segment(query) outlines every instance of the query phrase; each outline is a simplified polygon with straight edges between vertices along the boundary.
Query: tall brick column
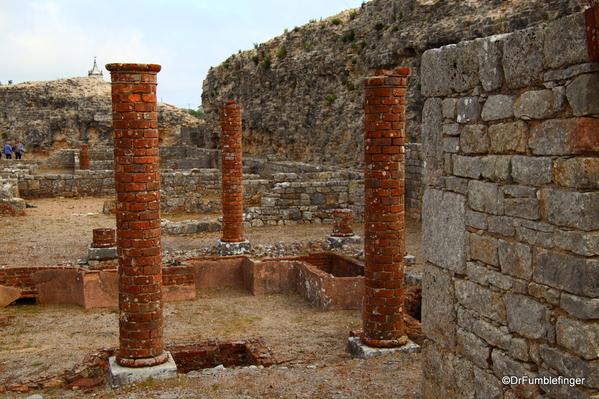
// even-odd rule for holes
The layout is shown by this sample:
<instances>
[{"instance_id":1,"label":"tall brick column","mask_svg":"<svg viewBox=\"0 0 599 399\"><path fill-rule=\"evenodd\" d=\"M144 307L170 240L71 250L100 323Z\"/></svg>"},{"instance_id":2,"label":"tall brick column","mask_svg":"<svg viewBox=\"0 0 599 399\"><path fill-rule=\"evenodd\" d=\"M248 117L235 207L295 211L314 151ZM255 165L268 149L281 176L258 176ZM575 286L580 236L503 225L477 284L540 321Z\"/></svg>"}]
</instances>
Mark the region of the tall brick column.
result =
<instances>
[{"instance_id":1,"label":"tall brick column","mask_svg":"<svg viewBox=\"0 0 599 399\"><path fill-rule=\"evenodd\" d=\"M404 314L404 269L403 265L405 244L404 221L404 189L405 171L404 166L405 148L405 90L410 69L400 69L392 71L380 71L373 77L365 78L365 123L364 127L365 141L365 210L364 214L365 232L365 294L363 302L363 334L360 338L365 345L378 347L396 347L407 343L403 320Z\"/></svg>"},{"instance_id":2,"label":"tall brick column","mask_svg":"<svg viewBox=\"0 0 599 399\"><path fill-rule=\"evenodd\" d=\"M219 243L219 254L224 255L237 255L250 252L250 245L243 235L243 182L242 159L242 107L234 101L228 101L221 109L221 139L222 161L222 206L223 212L222 237Z\"/></svg>"},{"instance_id":3,"label":"tall brick column","mask_svg":"<svg viewBox=\"0 0 599 399\"><path fill-rule=\"evenodd\" d=\"M158 365L167 361L169 357L163 344L162 271L161 229L160 222L160 190L157 100L156 96L157 74L162 66L153 64L109 64L105 67L111 72L112 90L114 146L117 232L117 247L119 262L120 349L116 359L119 365L127 367L142 367Z\"/></svg>"}]
</instances>

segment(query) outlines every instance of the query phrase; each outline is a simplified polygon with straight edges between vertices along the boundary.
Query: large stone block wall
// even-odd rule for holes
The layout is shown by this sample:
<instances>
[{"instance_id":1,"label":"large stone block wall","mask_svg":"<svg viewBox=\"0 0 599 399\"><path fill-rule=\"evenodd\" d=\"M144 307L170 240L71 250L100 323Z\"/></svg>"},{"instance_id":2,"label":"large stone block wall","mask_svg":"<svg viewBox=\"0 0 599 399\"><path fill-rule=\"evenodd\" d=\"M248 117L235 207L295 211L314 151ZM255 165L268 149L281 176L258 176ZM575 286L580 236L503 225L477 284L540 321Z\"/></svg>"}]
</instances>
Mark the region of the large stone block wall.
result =
<instances>
[{"instance_id":1,"label":"large stone block wall","mask_svg":"<svg viewBox=\"0 0 599 399\"><path fill-rule=\"evenodd\" d=\"M423 211L423 246L426 263L423 279L423 328L429 338L424 350L424 398L589 398L599 391L599 172L599 67L588 61L583 14L576 14L553 22L505 35L489 37L427 51L422 58L422 91L427 95L423 115L423 157L425 161ZM567 382L551 381L551 377L579 378ZM517 377L521 380L502 381L505 377Z\"/></svg>"}]
</instances>

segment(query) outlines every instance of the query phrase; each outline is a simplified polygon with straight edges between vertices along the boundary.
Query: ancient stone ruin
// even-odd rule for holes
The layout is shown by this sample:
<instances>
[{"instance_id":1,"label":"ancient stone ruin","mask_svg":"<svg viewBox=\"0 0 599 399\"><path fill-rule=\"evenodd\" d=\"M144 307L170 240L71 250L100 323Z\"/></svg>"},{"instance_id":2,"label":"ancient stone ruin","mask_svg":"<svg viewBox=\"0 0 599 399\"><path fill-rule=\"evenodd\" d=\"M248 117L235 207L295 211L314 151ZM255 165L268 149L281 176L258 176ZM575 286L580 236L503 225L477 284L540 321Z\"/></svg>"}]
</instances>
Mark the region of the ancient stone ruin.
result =
<instances>
[{"instance_id":1,"label":"ancient stone ruin","mask_svg":"<svg viewBox=\"0 0 599 399\"><path fill-rule=\"evenodd\" d=\"M422 217L424 273L415 279L422 284L422 327L427 339L422 348L423 398L593 398L599 393L597 322L599 246L599 73L596 65L598 6L585 11L568 1L483 2L374 0L352 14L341 14L344 23L315 22L232 57L208 73L203 92L206 121L185 132L161 135L155 93L157 65L111 64L113 74L115 151L112 157L89 126L83 136L58 151L65 139L57 136L40 145L53 157L19 162L1 172L7 197L29 199L52 196L116 195L118 265L110 255L91 256L114 246L110 231L96 231L86 267L0 269L0 285L20 288L21 297L34 297L41 302L73 302L85 307L120 305L120 349L103 354L125 368L160 365L171 351L179 369L189 370L213 361L192 356L206 347L227 359L274 362L259 340L222 345L216 340L183 345L163 343L162 301L194 298L198 289L238 285L257 295L296 291L319 310L361 309L363 330L350 332L350 351L357 356L381 355L384 349L419 350L409 342L408 309L414 308L413 291L406 291L405 217ZM254 259L245 228L284 225L313 225L332 224L327 252ZM159 239L164 232L192 234L213 229L223 232L215 253L163 266ZM159 219L160 210L221 214L223 219L176 225ZM342 253L356 244L351 219L364 224L363 263ZM284 58L275 55L282 44L289 50ZM56 281L68 281L69 289L52 287ZM261 63L270 56L273 62L267 69ZM292 100L302 106L285 107ZM264 358L247 354L262 351ZM8 124L14 113L0 121Z\"/></svg>"}]
</instances>

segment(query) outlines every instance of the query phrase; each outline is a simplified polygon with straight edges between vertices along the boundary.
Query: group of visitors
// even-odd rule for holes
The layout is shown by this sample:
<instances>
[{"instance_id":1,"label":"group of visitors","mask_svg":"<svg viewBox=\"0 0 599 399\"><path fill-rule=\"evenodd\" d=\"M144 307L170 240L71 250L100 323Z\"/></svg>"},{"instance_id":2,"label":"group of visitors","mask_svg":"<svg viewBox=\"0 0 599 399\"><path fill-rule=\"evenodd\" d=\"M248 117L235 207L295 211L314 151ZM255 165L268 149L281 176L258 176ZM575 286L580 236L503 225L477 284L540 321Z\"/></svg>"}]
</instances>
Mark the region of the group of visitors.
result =
<instances>
[{"instance_id":1,"label":"group of visitors","mask_svg":"<svg viewBox=\"0 0 599 399\"><path fill-rule=\"evenodd\" d=\"M3 154L5 155L6 159L12 159L12 155L14 152L15 156L15 159L22 159L22 156L25 151L25 147L23 145L20 140L16 140L15 144L11 146L10 142L6 142L3 149Z\"/></svg>"}]
</instances>

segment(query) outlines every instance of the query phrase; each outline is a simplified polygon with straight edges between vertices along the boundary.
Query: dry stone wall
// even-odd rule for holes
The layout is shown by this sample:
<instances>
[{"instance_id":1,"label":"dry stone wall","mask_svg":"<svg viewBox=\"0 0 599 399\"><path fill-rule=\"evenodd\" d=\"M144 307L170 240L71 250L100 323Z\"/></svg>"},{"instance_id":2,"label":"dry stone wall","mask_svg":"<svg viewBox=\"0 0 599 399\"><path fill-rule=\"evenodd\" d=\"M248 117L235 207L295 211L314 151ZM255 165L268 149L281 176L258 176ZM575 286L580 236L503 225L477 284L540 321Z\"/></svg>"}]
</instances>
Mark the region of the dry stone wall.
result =
<instances>
[{"instance_id":1,"label":"dry stone wall","mask_svg":"<svg viewBox=\"0 0 599 399\"><path fill-rule=\"evenodd\" d=\"M424 98L421 92L420 71L421 55L428 49L479 37L508 32L558 18L579 10L582 2L567 0L538 1L534 0L494 0L474 1L454 0L436 1L414 0L373 0L358 8L295 28L290 26L287 32L250 50L235 54L209 71L203 86L202 101L206 114L206 124L194 143L207 148L217 148L219 141L219 107L227 101L235 100L244 106L244 156L261 156L276 155L285 160L323 165L360 166L363 159L363 78L373 75L376 70L409 67L412 71L406 96L407 137L413 144L421 141L421 117Z\"/></svg>"},{"instance_id":2,"label":"dry stone wall","mask_svg":"<svg viewBox=\"0 0 599 399\"><path fill-rule=\"evenodd\" d=\"M550 23L504 35L494 36L427 51L422 58L422 91L427 97L423 113L423 157L425 162L423 212L423 248L426 261L423 283L423 328L429 338L424 350L424 398L589 398L599 392L599 349L596 337L599 330L599 125L598 65L588 62L584 16L580 13Z\"/></svg>"}]
</instances>

